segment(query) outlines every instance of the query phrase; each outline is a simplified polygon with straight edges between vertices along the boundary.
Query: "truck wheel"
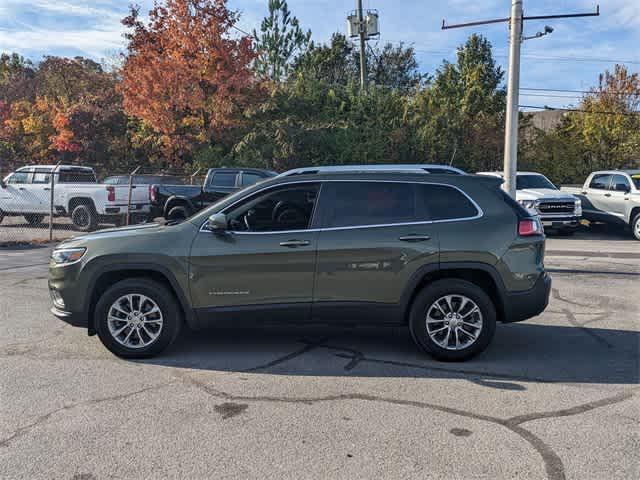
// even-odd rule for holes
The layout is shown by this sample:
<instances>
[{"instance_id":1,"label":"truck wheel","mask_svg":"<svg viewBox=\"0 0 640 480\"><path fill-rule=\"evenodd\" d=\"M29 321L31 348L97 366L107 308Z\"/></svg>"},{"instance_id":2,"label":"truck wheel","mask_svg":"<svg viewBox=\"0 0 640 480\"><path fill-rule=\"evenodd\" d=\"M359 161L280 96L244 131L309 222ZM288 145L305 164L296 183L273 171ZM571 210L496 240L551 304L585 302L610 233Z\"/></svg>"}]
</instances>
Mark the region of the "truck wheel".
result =
<instances>
[{"instance_id":1,"label":"truck wheel","mask_svg":"<svg viewBox=\"0 0 640 480\"><path fill-rule=\"evenodd\" d=\"M634 218L631 223L632 233L633 231L634 237L638 240L640 240L640 213L638 213Z\"/></svg>"},{"instance_id":2,"label":"truck wheel","mask_svg":"<svg viewBox=\"0 0 640 480\"><path fill-rule=\"evenodd\" d=\"M177 206L170 209L167 215L167 220L172 220L181 222L187 219L190 215L189 209L184 206Z\"/></svg>"},{"instance_id":3,"label":"truck wheel","mask_svg":"<svg viewBox=\"0 0 640 480\"><path fill-rule=\"evenodd\" d=\"M133 278L118 282L110 288L100 297L95 310L95 328L102 343L115 355L125 358L148 358L158 354L169 346L178 335L182 324L181 312L173 294L162 284L146 278Z\"/></svg>"},{"instance_id":4,"label":"truck wheel","mask_svg":"<svg viewBox=\"0 0 640 480\"><path fill-rule=\"evenodd\" d=\"M97 214L91 206L87 204L80 204L72 209L71 218L72 222L77 229L84 232L89 232L95 230L97 223Z\"/></svg>"},{"instance_id":5,"label":"truck wheel","mask_svg":"<svg viewBox=\"0 0 640 480\"><path fill-rule=\"evenodd\" d=\"M4 218L4 214L0 209L0 224L1 224Z\"/></svg>"},{"instance_id":6,"label":"truck wheel","mask_svg":"<svg viewBox=\"0 0 640 480\"><path fill-rule=\"evenodd\" d=\"M494 336L496 324L496 309L490 297L478 286L468 281L457 279L442 279L434 282L426 287L418 294L411 307L409 323L411 333L416 343L428 353L442 361L464 361L484 351Z\"/></svg>"},{"instance_id":7,"label":"truck wheel","mask_svg":"<svg viewBox=\"0 0 640 480\"><path fill-rule=\"evenodd\" d=\"M29 215L24 215L25 220L31 225L33 226L38 225L41 223L45 216L44 215L36 214L27 214Z\"/></svg>"}]
</instances>

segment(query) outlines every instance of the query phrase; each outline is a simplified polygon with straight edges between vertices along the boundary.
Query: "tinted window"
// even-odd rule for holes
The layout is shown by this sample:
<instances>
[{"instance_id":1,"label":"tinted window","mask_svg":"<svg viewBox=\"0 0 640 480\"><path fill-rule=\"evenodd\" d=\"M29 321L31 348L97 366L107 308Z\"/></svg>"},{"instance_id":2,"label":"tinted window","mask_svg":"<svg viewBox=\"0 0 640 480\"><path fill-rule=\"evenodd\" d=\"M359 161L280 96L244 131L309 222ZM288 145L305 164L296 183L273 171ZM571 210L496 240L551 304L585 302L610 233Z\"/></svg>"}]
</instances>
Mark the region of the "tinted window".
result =
<instances>
[{"instance_id":1,"label":"tinted window","mask_svg":"<svg viewBox=\"0 0 640 480\"><path fill-rule=\"evenodd\" d=\"M413 184L384 182L328 182L326 185L329 204L325 222L327 227L361 226L399 223L416 221L416 208Z\"/></svg>"},{"instance_id":2,"label":"tinted window","mask_svg":"<svg viewBox=\"0 0 640 480\"><path fill-rule=\"evenodd\" d=\"M640 190L640 174L635 174L631 176L633 182L634 182L636 189Z\"/></svg>"},{"instance_id":3,"label":"tinted window","mask_svg":"<svg viewBox=\"0 0 640 480\"><path fill-rule=\"evenodd\" d=\"M104 184L109 185L117 185L120 183L121 177L107 177L103 182Z\"/></svg>"},{"instance_id":4,"label":"tinted window","mask_svg":"<svg viewBox=\"0 0 640 480\"><path fill-rule=\"evenodd\" d=\"M229 229L233 231L272 232L292 230L304 230L310 226L319 188L319 184L303 184L293 186L274 189L266 193L257 194L245 201L239 206L234 207L230 212L226 212L229 223Z\"/></svg>"},{"instance_id":5,"label":"tinted window","mask_svg":"<svg viewBox=\"0 0 640 480\"><path fill-rule=\"evenodd\" d=\"M12 174L9 178L7 183L10 184L26 184L28 180L28 174L25 170L25 172L16 172Z\"/></svg>"},{"instance_id":6,"label":"tinted window","mask_svg":"<svg viewBox=\"0 0 640 480\"><path fill-rule=\"evenodd\" d=\"M59 172L58 183L96 183L97 181L95 175L92 171L84 170L63 170Z\"/></svg>"},{"instance_id":7,"label":"tinted window","mask_svg":"<svg viewBox=\"0 0 640 480\"><path fill-rule=\"evenodd\" d=\"M630 191L630 185L628 179L623 175L617 174L612 176L613 180L612 179L611 189L617 191Z\"/></svg>"},{"instance_id":8,"label":"tinted window","mask_svg":"<svg viewBox=\"0 0 640 480\"><path fill-rule=\"evenodd\" d=\"M433 185L425 184L423 185L416 185L418 196L419 211L423 212L421 216L426 216L426 220L447 220L474 217L479 213L477 209L469 199L460 191L452 187L441 185Z\"/></svg>"},{"instance_id":9,"label":"tinted window","mask_svg":"<svg viewBox=\"0 0 640 480\"><path fill-rule=\"evenodd\" d=\"M611 175L607 174L595 174L590 183L589 188L596 189L600 189L604 190L608 189L611 178Z\"/></svg>"},{"instance_id":10,"label":"tinted window","mask_svg":"<svg viewBox=\"0 0 640 480\"><path fill-rule=\"evenodd\" d=\"M215 173L212 181L212 187L221 187L226 188L231 187L235 187L236 173L226 172L219 172Z\"/></svg>"},{"instance_id":11,"label":"tinted window","mask_svg":"<svg viewBox=\"0 0 640 480\"><path fill-rule=\"evenodd\" d=\"M516 190L529 189L550 189L557 190L557 188L545 177L541 175L517 175L516 180Z\"/></svg>"},{"instance_id":12,"label":"tinted window","mask_svg":"<svg viewBox=\"0 0 640 480\"><path fill-rule=\"evenodd\" d=\"M254 184L263 179L263 177L257 174L248 172L243 172L242 175L241 180L241 184L242 186L246 186Z\"/></svg>"}]
</instances>

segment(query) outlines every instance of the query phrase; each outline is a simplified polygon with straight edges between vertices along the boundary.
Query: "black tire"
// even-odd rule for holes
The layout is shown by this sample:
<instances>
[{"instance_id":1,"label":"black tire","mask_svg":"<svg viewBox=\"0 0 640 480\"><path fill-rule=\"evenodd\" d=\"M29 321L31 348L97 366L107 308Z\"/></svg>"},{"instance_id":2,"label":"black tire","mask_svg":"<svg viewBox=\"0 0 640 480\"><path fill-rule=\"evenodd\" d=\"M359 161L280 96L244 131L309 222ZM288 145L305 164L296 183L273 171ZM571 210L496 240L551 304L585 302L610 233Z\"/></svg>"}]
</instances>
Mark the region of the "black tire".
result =
<instances>
[{"instance_id":1,"label":"black tire","mask_svg":"<svg viewBox=\"0 0 640 480\"><path fill-rule=\"evenodd\" d=\"M95 309L94 325L100 339L107 349L119 357L133 359L149 358L157 355L174 342L180 332L183 321L181 311L173 294L162 284L146 278L133 278L118 282L107 290L100 298ZM118 299L127 295L144 295L156 303L162 315L163 321L159 336L149 345L137 348L130 348L118 342L110 332L107 318L111 307Z\"/></svg>"},{"instance_id":2,"label":"black tire","mask_svg":"<svg viewBox=\"0 0 640 480\"><path fill-rule=\"evenodd\" d=\"M187 219L191 214L187 206L175 206L170 209L167 215L167 220L181 222Z\"/></svg>"},{"instance_id":3,"label":"black tire","mask_svg":"<svg viewBox=\"0 0 640 480\"><path fill-rule=\"evenodd\" d=\"M574 229L561 229L558 231L561 236L570 237L574 235L575 231Z\"/></svg>"},{"instance_id":4,"label":"black tire","mask_svg":"<svg viewBox=\"0 0 640 480\"><path fill-rule=\"evenodd\" d=\"M415 342L424 350L439 360L446 361L463 361L469 359L485 350L490 343L494 335L496 326L496 309L491 299L483 289L468 281L457 279L443 279L431 283L418 293L411 307L409 322L409 328ZM482 316L482 327L475 341L465 348L458 350L449 350L437 344L430 336L427 331L426 320L429 308L439 299L448 295L463 295L474 302L477 306Z\"/></svg>"},{"instance_id":5,"label":"black tire","mask_svg":"<svg viewBox=\"0 0 640 480\"><path fill-rule=\"evenodd\" d=\"M25 220L31 225L34 226L41 224L45 216L46 215L36 214L26 214L28 215L24 215Z\"/></svg>"},{"instance_id":6,"label":"black tire","mask_svg":"<svg viewBox=\"0 0 640 480\"><path fill-rule=\"evenodd\" d=\"M4 214L0 209L0 224L1 224L4 218Z\"/></svg>"},{"instance_id":7,"label":"black tire","mask_svg":"<svg viewBox=\"0 0 640 480\"><path fill-rule=\"evenodd\" d=\"M89 204L83 203L74 207L71 213L71 219L76 229L85 232L89 232L95 230L97 223L97 215L93 207Z\"/></svg>"},{"instance_id":8,"label":"black tire","mask_svg":"<svg viewBox=\"0 0 640 480\"><path fill-rule=\"evenodd\" d=\"M640 240L640 213L636 214L631 223L632 233L636 239L636 240Z\"/></svg>"}]
</instances>

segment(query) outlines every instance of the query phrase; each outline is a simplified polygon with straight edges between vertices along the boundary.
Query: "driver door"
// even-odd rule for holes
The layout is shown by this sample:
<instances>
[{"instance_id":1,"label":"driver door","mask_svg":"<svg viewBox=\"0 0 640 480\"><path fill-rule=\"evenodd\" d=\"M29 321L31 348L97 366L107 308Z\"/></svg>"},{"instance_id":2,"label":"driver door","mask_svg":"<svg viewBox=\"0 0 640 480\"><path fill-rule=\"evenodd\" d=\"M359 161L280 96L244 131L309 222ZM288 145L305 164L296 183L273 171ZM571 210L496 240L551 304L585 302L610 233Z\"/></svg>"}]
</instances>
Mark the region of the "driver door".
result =
<instances>
[{"instance_id":1,"label":"driver door","mask_svg":"<svg viewBox=\"0 0 640 480\"><path fill-rule=\"evenodd\" d=\"M256 193L222 211L228 218L228 230L217 234L202 227L193 244L190 259L190 290L193 304L201 323L234 323L246 320L261 323L302 323L310 321L318 232L312 229L314 212L320 189L319 183L301 183L270 188Z\"/></svg>"}]
</instances>

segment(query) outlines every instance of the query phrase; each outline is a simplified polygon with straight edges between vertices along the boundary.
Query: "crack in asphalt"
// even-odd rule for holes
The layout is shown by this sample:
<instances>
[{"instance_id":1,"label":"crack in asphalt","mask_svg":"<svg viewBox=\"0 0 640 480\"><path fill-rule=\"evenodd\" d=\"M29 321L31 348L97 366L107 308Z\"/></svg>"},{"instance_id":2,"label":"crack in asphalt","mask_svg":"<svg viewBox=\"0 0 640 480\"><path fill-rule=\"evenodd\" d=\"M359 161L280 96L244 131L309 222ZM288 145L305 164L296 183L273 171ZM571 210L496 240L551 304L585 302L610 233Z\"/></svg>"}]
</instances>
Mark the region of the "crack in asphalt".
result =
<instances>
[{"instance_id":1,"label":"crack in asphalt","mask_svg":"<svg viewBox=\"0 0 640 480\"><path fill-rule=\"evenodd\" d=\"M521 426L523 423L537 420L575 415L606 406L621 402L633 397L632 392L620 393L615 396L562 410L535 413L503 419L487 415L475 413L464 410L421 401L409 400L358 393L350 393L312 397L291 397L262 395L258 396L236 395L217 389L185 372L178 372L176 377L183 381L194 386L214 398L227 401L241 402L258 402L311 405L315 403L327 402L356 401L376 402L432 410L499 425L518 435L533 447L538 453L543 461L548 480L562 480L566 478L563 462L553 449L534 433Z\"/></svg>"},{"instance_id":2,"label":"crack in asphalt","mask_svg":"<svg viewBox=\"0 0 640 480\"><path fill-rule=\"evenodd\" d=\"M8 436L0 440L0 447L5 447L9 445L11 441L16 439L49 420L53 416L60 412L67 411L82 406L98 404L104 402L120 400L150 391L164 388L175 383L174 380L163 384L146 387L132 392L93 399L83 401L63 406L53 410L40 416L33 422L16 429Z\"/></svg>"}]
</instances>

